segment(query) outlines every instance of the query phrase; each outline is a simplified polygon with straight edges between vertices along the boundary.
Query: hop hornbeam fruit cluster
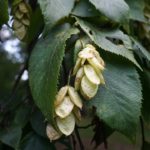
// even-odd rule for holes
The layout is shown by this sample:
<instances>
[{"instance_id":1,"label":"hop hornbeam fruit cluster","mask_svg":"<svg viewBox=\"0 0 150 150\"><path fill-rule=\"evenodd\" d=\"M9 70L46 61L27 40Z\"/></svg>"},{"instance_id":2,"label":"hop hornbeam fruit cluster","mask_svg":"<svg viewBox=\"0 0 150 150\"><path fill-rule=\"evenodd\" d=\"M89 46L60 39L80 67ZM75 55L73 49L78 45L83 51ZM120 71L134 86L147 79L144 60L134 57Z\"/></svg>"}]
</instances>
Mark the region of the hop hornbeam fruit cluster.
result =
<instances>
[{"instance_id":1,"label":"hop hornbeam fruit cluster","mask_svg":"<svg viewBox=\"0 0 150 150\"><path fill-rule=\"evenodd\" d=\"M29 4L23 1L20 1L20 2L14 5L13 8L12 12L13 16L13 23L12 27L14 31L16 36L21 40L23 40L25 37L27 33L28 28L30 24L30 15L31 9Z\"/></svg>"},{"instance_id":2,"label":"hop hornbeam fruit cluster","mask_svg":"<svg viewBox=\"0 0 150 150\"><path fill-rule=\"evenodd\" d=\"M82 108L82 102L80 98L80 97L77 92L73 87L69 86L63 86L59 91L56 97L55 104L55 118L57 126L59 130L60 131L56 131L49 123L47 126L46 131L47 135L50 140L50 141L58 139L63 134L67 136L71 134L74 130L75 124L75 118L79 119L77 120L81 120L80 108L81 110Z\"/></svg>"},{"instance_id":3,"label":"hop hornbeam fruit cluster","mask_svg":"<svg viewBox=\"0 0 150 150\"><path fill-rule=\"evenodd\" d=\"M99 85L101 84L105 84L104 77L103 78L102 72L105 68L105 64L103 60L100 56L100 55L95 48L95 47L90 44L87 44L84 49L83 49L78 53L78 57L74 68L73 73L76 77L75 78L75 85L74 83L75 88L78 92L79 89L81 94L86 100L88 100L92 98L96 95L98 88Z\"/></svg>"},{"instance_id":4,"label":"hop hornbeam fruit cluster","mask_svg":"<svg viewBox=\"0 0 150 150\"><path fill-rule=\"evenodd\" d=\"M79 95L77 91L81 90L80 91L81 95L86 99L88 100L92 98L96 95L98 88L99 84L105 84L104 78L101 72L105 69L105 65L103 60L100 56L100 55L97 51L93 45L87 44L84 49L83 49L78 53L78 57L73 71L73 75L75 75L75 85L74 83L75 88L67 85L61 88L58 93L54 104L55 108L55 118L57 126L59 130L57 131L49 124L47 125L46 130L47 135L50 140L51 141L55 140L61 137L62 133L63 134L67 136L71 134L74 130L75 124L75 117L79 120L81 120L80 108L81 110L83 105Z\"/></svg>"}]
</instances>

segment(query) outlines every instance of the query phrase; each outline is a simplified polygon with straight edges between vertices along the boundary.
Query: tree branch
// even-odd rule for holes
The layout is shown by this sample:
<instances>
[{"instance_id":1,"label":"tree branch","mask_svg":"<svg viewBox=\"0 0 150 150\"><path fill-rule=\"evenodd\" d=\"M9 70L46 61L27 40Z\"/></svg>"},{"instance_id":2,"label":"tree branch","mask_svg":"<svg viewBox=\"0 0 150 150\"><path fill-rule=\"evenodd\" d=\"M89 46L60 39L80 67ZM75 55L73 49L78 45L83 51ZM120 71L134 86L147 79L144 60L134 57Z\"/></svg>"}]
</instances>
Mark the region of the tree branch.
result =
<instances>
[{"instance_id":1,"label":"tree branch","mask_svg":"<svg viewBox=\"0 0 150 150\"><path fill-rule=\"evenodd\" d=\"M78 142L79 142L80 150L85 150L84 146L81 139L79 132L77 127L75 127L75 132Z\"/></svg>"}]
</instances>

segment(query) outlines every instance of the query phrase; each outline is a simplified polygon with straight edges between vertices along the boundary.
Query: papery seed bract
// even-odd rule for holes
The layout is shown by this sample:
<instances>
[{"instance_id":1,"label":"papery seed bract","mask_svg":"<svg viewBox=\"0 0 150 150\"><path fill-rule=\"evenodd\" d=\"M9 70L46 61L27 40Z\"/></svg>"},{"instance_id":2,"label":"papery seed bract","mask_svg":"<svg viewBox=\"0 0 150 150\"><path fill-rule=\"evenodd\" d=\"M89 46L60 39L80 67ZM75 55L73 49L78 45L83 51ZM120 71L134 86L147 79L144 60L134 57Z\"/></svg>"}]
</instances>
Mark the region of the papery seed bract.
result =
<instances>
[{"instance_id":1,"label":"papery seed bract","mask_svg":"<svg viewBox=\"0 0 150 150\"><path fill-rule=\"evenodd\" d=\"M77 60L73 71L73 75L75 75L80 67L81 67L81 58L77 58Z\"/></svg>"},{"instance_id":2,"label":"papery seed bract","mask_svg":"<svg viewBox=\"0 0 150 150\"><path fill-rule=\"evenodd\" d=\"M27 26L31 25L30 24L30 23L29 19L25 18L23 18L22 21L23 24Z\"/></svg>"},{"instance_id":3,"label":"papery seed bract","mask_svg":"<svg viewBox=\"0 0 150 150\"><path fill-rule=\"evenodd\" d=\"M17 19L21 19L23 17L23 13L18 10L15 12L15 16Z\"/></svg>"},{"instance_id":4,"label":"papery seed bract","mask_svg":"<svg viewBox=\"0 0 150 150\"><path fill-rule=\"evenodd\" d=\"M22 26L22 24L19 20L15 19L14 18L13 25L12 26L14 30L16 30Z\"/></svg>"},{"instance_id":5,"label":"papery seed bract","mask_svg":"<svg viewBox=\"0 0 150 150\"><path fill-rule=\"evenodd\" d=\"M82 105L82 101L80 97L77 92L73 87L69 86L68 93L72 102L78 107L81 109L83 104Z\"/></svg>"},{"instance_id":6,"label":"papery seed bract","mask_svg":"<svg viewBox=\"0 0 150 150\"><path fill-rule=\"evenodd\" d=\"M96 50L94 46L90 44L86 44L85 48L86 47L87 47L91 49L92 50Z\"/></svg>"},{"instance_id":7,"label":"papery seed bract","mask_svg":"<svg viewBox=\"0 0 150 150\"><path fill-rule=\"evenodd\" d=\"M96 95L98 89L98 85L94 84L88 80L89 79L85 76L84 76L81 81L81 86L80 91L84 98L88 100L92 98Z\"/></svg>"},{"instance_id":8,"label":"papery seed bract","mask_svg":"<svg viewBox=\"0 0 150 150\"><path fill-rule=\"evenodd\" d=\"M90 65L84 65L84 72L86 76L89 80L90 81L94 84L98 84L96 85L100 84L100 79L93 67Z\"/></svg>"},{"instance_id":9,"label":"papery seed bract","mask_svg":"<svg viewBox=\"0 0 150 150\"><path fill-rule=\"evenodd\" d=\"M28 11L27 5L23 2L22 1L19 5L19 10L24 13L27 13Z\"/></svg>"},{"instance_id":10,"label":"papery seed bract","mask_svg":"<svg viewBox=\"0 0 150 150\"><path fill-rule=\"evenodd\" d=\"M65 96L66 95L68 90L68 86L65 86L61 88L58 92L56 96L56 99L54 103L55 103L55 106L59 105L63 100Z\"/></svg>"},{"instance_id":11,"label":"papery seed bract","mask_svg":"<svg viewBox=\"0 0 150 150\"><path fill-rule=\"evenodd\" d=\"M79 108L75 106L73 110L73 112L76 118L80 121L81 121L81 113Z\"/></svg>"},{"instance_id":12,"label":"papery seed bract","mask_svg":"<svg viewBox=\"0 0 150 150\"><path fill-rule=\"evenodd\" d=\"M88 61L91 66L96 70L102 70L103 71L104 70L104 66L102 66L99 62L96 57L92 57L94 58L89 58Z\"/></svg>"},{"instance_id":13,"label":"papery seed bract","mask_svg":"<svg viewBox=\"0 0 150 150\"><path fill-rule=\"evenodd\" d=\"M51 141L59 139L61 137L61 133L58 133L49 123L46 127L46 133L48 137L50 140Z\"/></svg>"},{"instance_id":14,"label":"papery seed bract","mask_svg":"<svg viewBox=\"0 0 150 150\"><path fill-rule=\"evenodd\" d=\"M65 97L61 103L55 108L56 115L62 118L64 118L70 114L73 109L74 105L69 96L65 96Z\"/></svg>"},{"instance_id":15,"label":"papery seed bract","mask_svg":"<svg viewBox=\"0 0 150 150\"><path fill-rule=\"evenodd\" d=\"M81 62L81 66L83 66L85 64L86 60L86 58L82 58Z\"/></svg>"},{"instance_id":16,"label":"papery seed bract","mask_svg":"<svg viewBox=\"0 0 150 150\"><path fill-rule=\"evenodd\" d=\"M62 118L57 117L56 120L57 125L60 131L67 136L71 134L73 132L75 125L75 118L73 114L72 113L70 114L65 118L62 119Z\"/></svg>"},{"instance_id":17,"label":"papery seed bract","mask_svg":"<svg viewBox=\"0 0 150 150\"><path fill-rule=\"evenodd\" d=\"M25 37L26 33L26 28L23 24L21 27L16 30L15 31L16 36L21 40Z\"/></svg>"},{"instance_id":18,"label":"papery seed bract","mask_svg":"<svg viewBox=\"0 0 150 150\"><path fill-rule=\"evenodd\" d=\"M84 74L84 70L82 66L78 71L76 75L75 82L74 87L75 85L75 90L79 90L80 88L80 86L81 80Z\"/></svg>"},{"instance_id":19,"label":"papery seed bract","mask_svg":"<svg viewBox=\"0 0 150 150\"><path fill-rule=\"evenodd\" d=\"M105 84L105 81L103 76L101 72L99 75L101 83L101 84Z\"/></svg>"},{"instance_id":20,"label":"papery seed bract","mask_svg":"<svg viewBox=\"0 0 150 150\"><path fill-rule=\"evenodd\" d=\"M78 57L83 58L85 59L94 57L94 56L90 48L84 48L83 50L79 52Z\"/></svg>"}]
</instances>

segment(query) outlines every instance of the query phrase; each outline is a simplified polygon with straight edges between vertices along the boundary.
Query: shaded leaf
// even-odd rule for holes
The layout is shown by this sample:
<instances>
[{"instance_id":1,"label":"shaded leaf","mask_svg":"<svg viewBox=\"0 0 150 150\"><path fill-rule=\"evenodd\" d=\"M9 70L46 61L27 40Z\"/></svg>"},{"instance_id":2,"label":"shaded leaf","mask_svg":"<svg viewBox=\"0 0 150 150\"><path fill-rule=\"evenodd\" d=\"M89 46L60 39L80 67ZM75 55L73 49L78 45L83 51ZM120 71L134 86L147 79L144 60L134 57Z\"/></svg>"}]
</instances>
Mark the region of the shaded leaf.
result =
<instances>
[{"instance_id":1,"label":"shaded leaf","mask_svg":"<svg viewBox=\"0 0 150 150\"><path fill-rule=\"evenodd\" d=\"M19 144L21 137L22 132L20 127L18 126L12 126L12 127L5 129L0 129L0 140L1 142L6 144L7 145L11 146L13 148L17 148Z\"/></svg>"},{"instance_id":2,"label":"shaded leaf","mask_svg":"<svg viewBox=\"0 0 150 150\"><path fill-rule=\"evenodd\" d=\"M32 149L39 150L55 150L55 146L51 143L50 142L48 139L45 139L41 137L34 133L29 133L31 134L26 135L21 143L20 148L22 150L34 150Z\"/></svg>"},{"instance_id":3,"label":"shaded leaf","mask_svg":"<svg viewBox=\"0 0 150 150\"><path fill-rule=\"evenodd\" d=\"M58 22L56 21L58 21L63 18L68 16L72 9L74 5L75 0L44 0L44 1L42 0L38 0L38 2L42 11L42 13L44 17L45 21L45 25L46 24L48 28L50 28Z\"/></svg>"},{"instance_id":4,"label":"shaded leaf","mask_svg":"<svg viewBox=\"0 0 150 150\"><path fill-rule=\"evenodd\" d=\"M40 40L36 45L33 51L30 59L29 74L29 78L31 90L34 100L36 104L40 109L45 116L52 124L54 123L53 119L54 115L54 103L55 97L57 90L57 82L59 74L61 63L64 55L65 45L66 40L73 34L79 33L78 32L78 30L74 28L65 29L64 26L62 28L58 27L59 28L53 29L50 33L50 35L45 38Z\"/></svg>"},{"instance_id":5,"label":"shaded leaf","mask_svg":"<svg viewBox=\"0 0 150 150\"><path fill-rule=\"evenodd\" d=\"M31 125L35 132L41 136L46 137L47 137L46 134L46 126L45 119L41 112L37 110L37 111L34 112L31 117L30 121Z\"/></svg>"},{"instance_id":6,"label":"shaded leaf","mask_svg":"<svg viewBox=\"0 0 150 150\"><path fill-rule=\"evenodd\" d=\"M129 8L125 1L123 0L110 0L112 1L108 0L89 0L96 8L98 10L107 17L112 20L119 22L123 22L129 18Z\"/></svg>"},{"instance_id":7,"label":"shaded leaf","mask_svg":"<svg viewBox=\"0 0 150 150\"><path fill-rule=\"evenodd\" d=\"M144 16L144 5L145 7L144 2L143 0L125 0L129 6L130 8L130 17L131 19L140 21L145 22L146 20Z\"/></svg>"},{"instance_id":8,"label":"shaded leaf","mask_svg":"<svg viewBox=\"0 0 150 150\"><path fill-rule=\"evenodd\" d=\"M141 69L141 68L138 63L134 57L133 51L129 50L130 49L132 48L132 44L130 38L120 30L118 29L110 31L104 31L100 30L87 22L82 20L78 18L76 18L77 22L90 38L96 45L105 50L115 54L120 55L124 57L132 62L138 67ZM114 39L122 41L122 44L118 44L114 43L110 40L108 39Z\"/></svg>"},{"instance_id":9,"label":"shaded leaf","mask_svg":"<svg viewBox=\"0 0 150 150\"><path fill-rule=\"evenodd\" d=\"M142 106L143 104L142 109L142 113L144 120L147 124L150 124L150 114L149 116L150 112L150 98L149 100L150 96L150 71L146 69L144 69L142 73L141 71L141 76L143 88L143 101Z\"/></svg>"},{"instance_id":10,"label":"shaded leaf","mask_svg":"<svg viewBox=\"0 0 150 150\"><path fill-rule=\"evenodd\" d=\"M106 86L101 86L98 91L97 95L93 98L89 104L92 106L94 105L97 109L97 115L109 126L113 129L119 131L130 138L130 139L135 140L136 131L139 119L140 114L141 104L142 95L141 90L142 90L138 74L137 73L135 68L130 64L129 64L125 61L121 60L121 58L116 57L112 57L110 54L108 60L104 59L106 63L106 69L104 72L104 77L106 82Z\"/></svg>"},{"instance_id":11,"label":"shaded leaf","mask_svg":"<svg viewBox=\"0 0 150 150\"><path fill-rule=\"evenodd\" d=\"M8 10L8 0L0 0L0 29L2 25L6 23L7 23L8 19L9 19Z\"/></svg>"},{"instance_id":12,"label":"shaded leaf","mask_svg":"<svg viewBox=\"0 0 150 150\"><path fill-rule=\"evenodd\" d=\"M85 0L80 0L77 4L75 8L73 10L72 14L77 16L84 17L89 17L98 16L99 14L99 13L95 8L89 1Z\"/></svg>"},{"instance_id":13,"label":"shaded leaf","mask_svg":"<svg viewBox=\"0 0 150 150\"><path fill-rule=\"evenodd\" d=\"M141 42L139 42L135 39L132 37L131 36L131 40L132 40L134 44L134 48L136 53L140 55L138 56L146 59L149 61L150 61L150 53L139 43Z\"/></svg>"}]
</instances>

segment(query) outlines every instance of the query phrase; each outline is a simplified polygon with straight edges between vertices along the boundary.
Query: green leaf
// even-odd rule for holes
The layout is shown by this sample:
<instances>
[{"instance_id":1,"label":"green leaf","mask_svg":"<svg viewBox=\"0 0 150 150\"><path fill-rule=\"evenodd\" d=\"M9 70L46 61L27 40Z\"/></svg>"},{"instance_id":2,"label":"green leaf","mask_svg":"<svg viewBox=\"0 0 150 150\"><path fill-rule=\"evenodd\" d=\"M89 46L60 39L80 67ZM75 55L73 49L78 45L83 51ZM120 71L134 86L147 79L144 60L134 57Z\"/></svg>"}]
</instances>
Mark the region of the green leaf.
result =
<instances>
[{"instance_id":1,"label":"green leaf","mask_svg":"<svg viewBox=\"0 0 150 150\"><path fill-rule=\"evenodd\" d=\"M100 30L87 22L82 20L78 18L76 18L77 22L85 32L96 45L105 50L115 54L120 55L131 61L133 63L139 68L142 70L138 63L134 57L133 51L132 50L128 50L132 48L132 44L130 38L120 30L118 29L110 31L104 31ZM117 44L111 41L113 40L117 40L122 42L122 44Z\"/></svg>"},{"instance_id":2,"label":"green leaf","mask_svg":"<svg viewBox=\"0 0 150 150\"><path fill-rule=\"evenodd\" d=\"M76 16L85 17L89 17L98 16L99 14L99 13L95 8L89 1L85 0L80 0L77 4L73 10L72 14Z\"/></svg>"},{"instance_id":3,"label":"green leaf","mask_svg":"<svg viewBox=\"0 0 150 150\"><path fill-rule=\"evenodd\" d=\"M149 101L150 95L150 71L146 69L144 69L142 73L141 71L141 76L143 88L143 98L142 109L142 113L144 120L147 124L150 124L150 99Z\"/></svg>"},{"instance_id":4,"label":"green leaf","mask_svg":"<svg viewBox=\"0 0 150 150\"><path fill-rule=\"evenodd\" d=\"M20 150L34 150L32 149L39 150L55 150L55 146L51 143L50 142L47 138L47 140L41 137L34 133L28 133L30 134L26 135L21 143L20 148Z\"/></svg>"},{"instance_id":5,"label":"green leaf","mask_svg":"<svg viewBox=\"0 0 150 150\"><path fill-rule=\"evenodd\" d=\"M0 141L5 144L11 146L13 148L17 148L20 141L22 132L20 127L18 126L11 126L10 128L2 129L0 129Z\"/></svg>"},{"instance_id":6,"label":"green leaf","mask_svg":"<svg viewBox=\"0 0 150 150\"><path fill-rule=\"evenodd\" d=\"M142 90L140 82L139 77L134 66L124 61L120 58L111 56L112 55L108 55L108 60L104 59L106 63L106 69L104 72L104 76L106 84L105 86L100 86L100 87L97 94L90 102L90 106L94 105L97 109L97 114L99 117L101 119L108 125L113 129L114 129L122 133L128 137L133 140L135 140L135 136L140 114L141 104L142 95L141 90Z\"/></svg>"},{"instance_id":7,"label":"green leaf","mask_svg":"<svg viewBox=\"0 0 150 150\"><path fill-rule=\"evenodd\" d=\"M123 0L110 0L112 1L108 0L89 0L96 8L98 10L103 14L110 19L115 21L118 22L123 22L128 19L129 15L129 8L125 1Z\"/></svg>"},{"instance_id":8,"label":"green leaf","mask_svg":"<svg viewBox=\"0 0 150 150\"><path fill-rule=\"evenodd\" d=\"M40 111L35 111L32 115L30 121L32 127L37 134L43 137L47 137L46 134L46 126L45 119L43 115Z\"/></svg>"},{"instance_id":9,"label":"green leaf","mask_svg":"<svg viewBox=\"0 0 150 150\"><path fill-rule=\"evenodd\" d=\"M130 17L131 19L140 21L145 22L146 20L144 16L144 6L145 8L144 1L142 0L125 0L129 6L130 8Z\"/></svg>"},{"instance_id":10,"label":"green leaf","mask_svg":"<svg viewBox=\"0 0 150 150\"><path fill-rule=\"evenodd\" d=\"M17 109L16 114L14 119L13 124L21 127L22 128L26 125L30 118L29 115L30 117L32 107L24 104L24 105L21 106Z\"/></svg>"},{"instance_id":11,"label":"green leaf","mask_svg":"<svg viewBox=\"0 0 150 150\"><path fill-rule=\"evenodd\" d=\"M46 24L48 28L50 28L58 22L56 21L60 21L58 20L65 18L63 17L67 17L70 13L74 5L75 0L62 0L64 1L60 0L38 0L38 2L42 11L43 17L44 15L45 23Z\"/></svg>"},{"instance_id":12,"label":"green leaf","mask_svg":"<svg viewBox=\"0 0 150 150\"><path fill-rule=\"evenodd\" d=\"M132 37L131 38L132 42L133 40L134 45L134 49L137 54L139 54L139 58L140 57L147 59L150 63L150 52L149 54L148 50L145 49L140 43L141 42L139 42L135 39Z\"/></svg>"},{"instance_id":13,"label":"green leaf","mask_svg":"<svg viewBox=\"0 0 150 150\"><path fill-rule=\"evenodd\" d=\"M0 29L2 25L6 23L7 23L8 19L9 19L8 10L8 0L0 0Z\"/></svg>"},{"instance_id":14,"label":"green leaf","mask_svg":"<svg viewBox=\"0 0 150 150\"><path fill-rule=\"evenodd\" d=\"M40 109L47 119L53 124L54 124L54 119L53 121L54 113L54 102L57 90L57 82L59 74L61 63L64 55L65 45L66 40L73 34L77 34L78 30L75 28L66 28L65 30L64 25L61 29L60 27L51 30L50 35L45 38L40 40L36 45L33 51L30 59L29 68L29 78L31 90L34 100L36 104Z\"/></svg>"}]
</instances>

